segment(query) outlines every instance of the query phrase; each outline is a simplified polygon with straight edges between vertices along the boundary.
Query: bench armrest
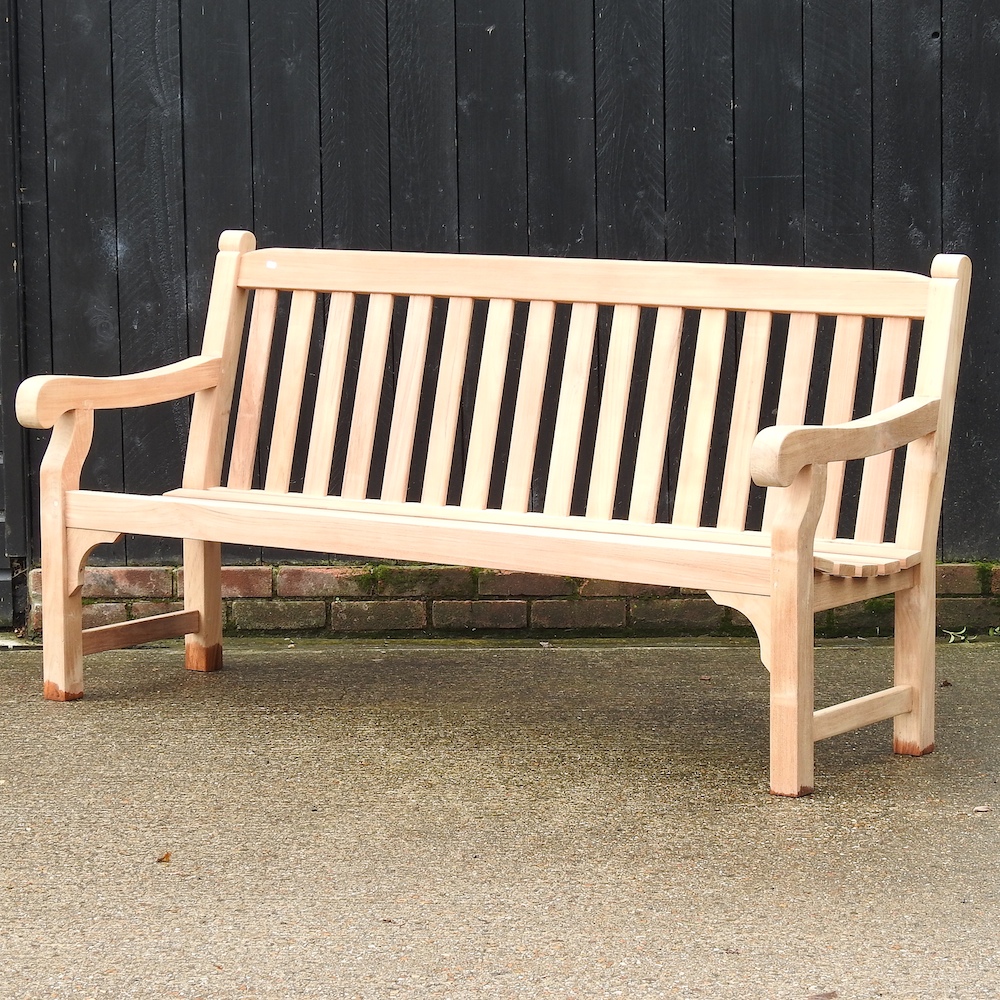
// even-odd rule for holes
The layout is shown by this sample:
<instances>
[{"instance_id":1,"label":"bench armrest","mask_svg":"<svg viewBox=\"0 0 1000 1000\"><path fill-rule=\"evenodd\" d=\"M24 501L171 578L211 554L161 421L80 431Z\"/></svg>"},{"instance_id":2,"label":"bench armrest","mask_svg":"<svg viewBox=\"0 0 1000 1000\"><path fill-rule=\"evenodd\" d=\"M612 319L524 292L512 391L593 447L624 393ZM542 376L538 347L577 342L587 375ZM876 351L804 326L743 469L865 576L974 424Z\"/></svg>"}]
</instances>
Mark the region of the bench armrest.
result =
<instances>
[{"instance_id":1,"label":"bench armrest","mask_svg":"<svg viewBox=\"0 0 1000 1000\"><path fill-rule=\"evenodd\" d=\"M894 450L936 430L940 399L925 397L912 397L868 416L847 423L825 426L814 425L774 426L762 430L753 441L750 460L752 479L760 486L788 487L802 467L864 458Z\"/></svg>"},{"instance_id":2,"label":"bench armrest","mask_svg":"<svg viewBox=\"0 0 1000 1000\"><path fill-rule=\"evenodd\" d=\"M148 405L176 399L218 385L222 359L198 356L152 370L128 375L99 377L56 375L39 375L28 378L19 386L16 397L16 415L23 427L48 428L53 426L61 414L74 409L104 409Z\"/></svg>"}]
</instances>

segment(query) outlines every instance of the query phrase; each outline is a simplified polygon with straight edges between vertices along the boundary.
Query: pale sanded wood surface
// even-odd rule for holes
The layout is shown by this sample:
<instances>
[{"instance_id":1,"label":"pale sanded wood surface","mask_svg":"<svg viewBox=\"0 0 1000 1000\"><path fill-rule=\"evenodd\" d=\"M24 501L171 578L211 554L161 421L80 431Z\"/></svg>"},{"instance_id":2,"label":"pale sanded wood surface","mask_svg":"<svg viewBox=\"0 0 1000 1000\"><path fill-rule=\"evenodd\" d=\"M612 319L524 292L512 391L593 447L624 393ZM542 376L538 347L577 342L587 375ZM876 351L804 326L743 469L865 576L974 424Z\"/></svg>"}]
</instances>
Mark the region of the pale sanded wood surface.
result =
<instances>
[{"instance_id":1,"label":"pale sanded wood surface","mask_svg":"<svg viewBox=\"0 0 1000 1000\"><path fill-rule=\"evenodd\" d=\"M252 234L228 233L220 242L202 355L156 371L107 379L48 376L27 381L18 395L18 414L28 426L56 426L41 472L46 696L60 700L81 696L83 653L184 633L189 668L208 671L222 665L221 543L259 544L372 558L439 562L700 589L749 615L771 674L771 790L780 795L803 795L813 787L813 744L818 739L894 717L896 752L918 755L934 748L934 548L970 275L968 260L953 254L936 257L931 276L824 269L273 249L255 251ZM94 408L158 402L195 395L182 488L154 497L79 490L80 469L90 446ZM97 630L81 631L80 579L89 550L125 531L184 539L185 611ZM819 610L888 594L897 598L894 687L814 711L813 616ZM854 537L837 538L846 461L865 460ZM858 396L867 323L879 338L871 406ZM539 442L545 420L551 447L541 512L529 512ZM423 411L432 414L419 502L407 502ZM253 489L266 391L278 386L260 489ZM592 380L599 305L613 307L602 379ZM479 368L467 386L474 302L485 302L485 329ZM836 324L828 374L818 378L814 363L821 316ZM381 496L368 499L378 426L388 426ZM914 395L903 399L912 319L922 324ZM887 524L895 451L906 448L897 524ZM762 530L746 530L751 481L767 488ZM428 370L435 302L447 311L437 371ZM639 371L641 309L657 310L647 368ZM637 378L645 385L636 442L626 441L627 417ZM517 304L528 307L519 371L510 357ZM552 357L558 303L570 305L565 354ZM500 443L505 382L516 377L510 438ZM588 390L599 394L591 453L583 452ZM773 361L772 330L779 314L788 314L784 356ZM341 495L328 495L340 439L346 440ZM717 526L701 524L707 490L720 489ZM631 476L627 520L613 518L624 470ZM320 357L312 413L302 412L312 357ZM223 469L232 400L243 357L228 471ZM669 523L660 523L669 467L677 469ZM282 341L274 330L280 298L292 292ZM294 456L306 455L302 492L291 489ZM553 416L544 404L549 373L559 382ZM390 353L394 317L406 310L401 343ZM503 473L501 509L488 509L497 472ZM771 414L761 413L769 379L777 394ZM570 514L576 489L586 498L585 517ZM351 383L350 428L337 427ZM348 369L354 342L360 351L356 380ZM457 449L461 420L467 427L467 449ZM505 469L494 468L500 447L508 454ZM820 406L821 425L803 423Z\"/></svg>"}]
</instances>

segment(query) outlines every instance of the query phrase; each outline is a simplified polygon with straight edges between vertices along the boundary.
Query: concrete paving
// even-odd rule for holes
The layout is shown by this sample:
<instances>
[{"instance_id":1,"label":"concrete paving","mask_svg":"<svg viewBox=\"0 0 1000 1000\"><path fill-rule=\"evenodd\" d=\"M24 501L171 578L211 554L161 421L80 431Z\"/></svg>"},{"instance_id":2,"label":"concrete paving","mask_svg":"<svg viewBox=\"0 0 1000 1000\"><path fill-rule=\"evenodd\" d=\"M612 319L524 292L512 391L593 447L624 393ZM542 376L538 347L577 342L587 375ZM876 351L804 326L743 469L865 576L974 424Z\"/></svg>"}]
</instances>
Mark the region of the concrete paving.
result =
<instances>
[{"instance_id":1,"label":"concrete paving","mask_svg":"<svg viewBox=\"0 0 1000 1000\"><path fill-rule=\"evenodd\" d=\"M819 744L816 795L797 801L767 795L766 676L750 644L260 642L229 642L226 671L212 676L185 673L177 645L102 655L88 659L88 697L70 705L42 701L38 650L0 650L0 999L57 998L551 997L556 998L992 998L1000 996L1000 644L939 647L939 750L916 761L890 755L888 724ZM892 650L882 644L823 646L818 655L821 699L838 699L885 684Z\"/></svg>"}]
</instances>

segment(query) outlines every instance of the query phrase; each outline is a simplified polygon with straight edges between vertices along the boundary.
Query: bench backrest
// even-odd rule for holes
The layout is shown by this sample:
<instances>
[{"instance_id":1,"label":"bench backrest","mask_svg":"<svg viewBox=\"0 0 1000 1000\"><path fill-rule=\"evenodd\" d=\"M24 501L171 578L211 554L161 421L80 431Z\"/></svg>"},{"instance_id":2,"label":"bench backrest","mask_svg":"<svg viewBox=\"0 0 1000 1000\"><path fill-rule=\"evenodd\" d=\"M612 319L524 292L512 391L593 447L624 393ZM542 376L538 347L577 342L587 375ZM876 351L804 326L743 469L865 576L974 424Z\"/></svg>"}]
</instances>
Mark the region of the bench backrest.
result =
<instances>
[{"instance_id":1,"label":"bench backrest","mask_svg":"<svg viewBox=\"0 0 1000 1000\"><path fill-rule=\"evenodd\" d=\"M184 484L405 501L617 518L740 529L767 527L775 500L751 484L748 453L757 430L772 423L840 423L914 395L943 399L937 438L910 445L907 456L875 456L852 470L832 467L819 536L934 544L969 278L955 257L937 257L931 278L907 273L782 267L294 249L255 250L249 233L226 233L221 243L202 353L229 357L225 384L196 398ZM896 510L900 478L907 478L901 510Z\"/></svg>"}]
</instances>

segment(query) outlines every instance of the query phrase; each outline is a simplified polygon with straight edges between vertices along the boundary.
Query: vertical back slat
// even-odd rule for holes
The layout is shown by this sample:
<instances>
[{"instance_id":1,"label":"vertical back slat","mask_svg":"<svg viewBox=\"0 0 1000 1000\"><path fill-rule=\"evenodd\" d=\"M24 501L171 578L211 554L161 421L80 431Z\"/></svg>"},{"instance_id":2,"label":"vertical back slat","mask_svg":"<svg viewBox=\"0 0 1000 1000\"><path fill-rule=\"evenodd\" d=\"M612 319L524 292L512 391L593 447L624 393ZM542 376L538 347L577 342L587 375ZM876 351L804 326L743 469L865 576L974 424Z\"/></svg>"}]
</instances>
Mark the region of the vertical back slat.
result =
<instances>
[{"instance_id":1,"label":"vertical back slat","mask_svg":"<svg viewBox=\"0 0 1000 1000\"><path fill-rule=\"evenodd\" d=\"M629 519L650 523L656 519L679 353L684 312L682 308L662 307L657 312L636 459L636 468L630 502Z\"/></svg>"},{"instance_id":2,"label":"vertical back slat","mask_svg":"<svg viewBox=\"0 0 1000 1000\"><path fill-rule=\"evenodd\" d=\"M593 303L578 303L572 308L555 425L552 451L547 480L544 513L567 517L570 512L582 427L599 307Z\"/></svg>"},{"instance_id":3,"label":"vertical back slat","mask_svg":"<svg viewBox=\"0 0 1000 1000\"><path fill-rule=\"evenodd\" d=\"M715 409L727 323L727 311L719 309L710 309L701 312L689 399L696 401L689 408L684 432L676 495L672 519L674 524L694 526L700 524L711 441L715 415Z\"/></svg>"},{"instance_id":4,"label":"vertical back slat","mask_svg":"<svg viewBox=\"0 0 1000 1000\"><path fill-rule=\"evenodd\" d=\"M819 317L815 314L795 313L790 316L775 424L782 426L802 424L805 420ZM766 495L763 523L763 530L769 530L777 507L778 489L769 487Z\"/></svg>"},{"instance_id":5,"label":"vertical back slat","mask_svg":"<svg viewBox=\"0 0 1000 1000\"><path fill-rule=\"evenodd\" d=\"M265 491L288 492L296 440L315 311L316 293L309 291L296 291L292 298L267 465Z\"/></svg>"},{"instance_id":6,"label":"vertical back slat","mask_svg":"<svg viewBox=\"0 0 1000 1000\"><path fill-rule=\"evenodd\" d=\"M382 387L393 312L393 296L379 293L370 295L359 370L342 491L343 496L349 498L362 498L366 496Z\"/></svg>"},{"instance_id":7,"label":"vertical back slat","mask_svg":"<svg viewBox=\"0 0 1000 1000\"><path fill-rule=\"evenodd\" d=\"M382 499L401 502L405 500L413 450L419 404L433 308L433 298L429 296L412 296L409 301L395 398L381 495Z\"/></svg>"},{"instance_id":8,"label":"vertical back slat","mask_svg":"<svg viewBox=\"0 0 1000 1000\"><path fill-rule=\"evenodd\" d=\"M902 396L909 345L910 323L908 319L891 317L883 319L874 383L872 406L873 413L899 402ZM855 537L862 541L881 542L884 536L893 465L894 453L888 452L865 459L859 501Z\"/></svg>"},{"instance_id":9,"label":"vertical back slat","mask_svg":"<svg viewBox=\"0 0 1000 1000\"><path fill-rule=\"evenodd\" d=\"M449 301L433 410L421 502L443 506L446 502L453 457L461 397L461 389L466 365L474 302L469 298L453 298Z\"/></svg>"},{"instance_id":10,"label":"vertical back slat","mask_svg":"<svg viewBox=\"0 0 1000 1000\"><path fill-rule=\"evenodd\" d=\"M541 413L555 314L555 303L545 301L535 301L530 304L526 330L502 504L504 510L520 512L527 511L530 499L531 481L541 418Z\"/></svg>"},{"instance_id":11,"label":"vertical back slat","mask_svg":"<svg viewBox=\"0 0 1000 1000\"><path fill-rule=\"evenodd\" d=\"M746 313L740 353L717 525L721 528L743 530L746 526L747 508L751 483L750 468L750 450L759 425L770 338L772 317L770 313L753 311Z\"/></svg>"},{"instance_id":12,"label":"vertical back slat","mask_svg":"<svg viewBox=\"0 0 1000 1000\"><path fill-rule=\"evenodd\" d=\"M823 420L824 425L846 422L852 420L864 334L865 318L861 316L839 316L836 323L834 345L831 359L829 380ZM816 538L833 538L837 535L842 493L845 474L845 463L839 462L828 465L827 492L823 510L817 527Z\"/></svg>"},{"instance_id":13,"label":"vertical back slat","mask_svg":"<svg viewBox=\"0 0 1000 1000\"><path fill-rule=\"evenodd\" d=\"M623 436L631 386L640 315L639 307L631 305L616 305L613 315L609 348L602 391L595 447L586 512L588 517L608 518L612 516L623 444Z\"/></svg>"},{"instance_id":14,"label":"vertical back slat","mask_svg":"<svg viewBox=\"0 0 1000 1000\"><path fill-rule=\"evenodd\" d=\"M243 373L227 481L230 488L249 489L252 484L262 409L279 293L272 289L257 289L255 292L244 362Z\"/></svg>"},{"instance_id":15,"label":"vertical back slat","mask_svg":"<svg viewBox=\"0 0 1000 1000\"><path fill-rule=\"evenodd\" d=\"M484 509L487 503L490 484L514 313L514 301L510 299L492 299L489 305L470 436L469 449L461 498L462 506Z\"/></svg>"},{"instance_id":16,"label":"vertical back slat","mask_svg":"<svg viewBox=\"0 0 1000 1000\"><path fill-rule=\"evenodd\" d=\"M336 292L331 295L317 390L317 395L309 444L303 490L306 495L322 496L328 493L333 453L346 370L346 361L352 326L355 296L348 292Z\"/></svg>"}]
</instances>

